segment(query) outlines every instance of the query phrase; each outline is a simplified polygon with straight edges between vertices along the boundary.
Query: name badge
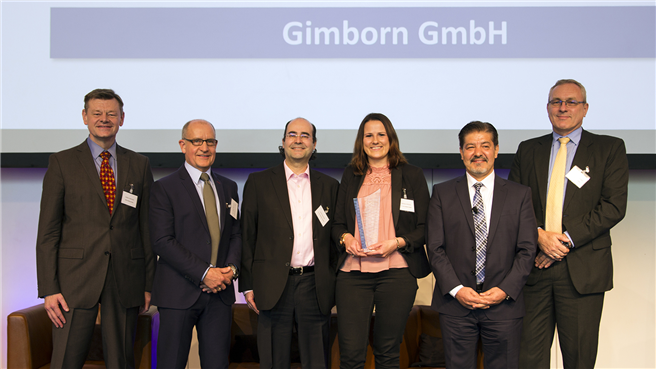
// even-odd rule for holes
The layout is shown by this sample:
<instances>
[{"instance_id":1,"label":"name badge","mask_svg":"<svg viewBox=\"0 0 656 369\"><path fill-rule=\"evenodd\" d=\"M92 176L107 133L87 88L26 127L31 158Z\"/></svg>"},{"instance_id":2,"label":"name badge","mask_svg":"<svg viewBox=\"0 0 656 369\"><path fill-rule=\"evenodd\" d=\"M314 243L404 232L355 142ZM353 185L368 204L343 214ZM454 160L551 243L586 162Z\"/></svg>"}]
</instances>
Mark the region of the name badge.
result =
<instances>
[{"instance_id":1,"label":"name badge","mask_svg":"<svg viewBox=\"0 0 656 369\"><path fill-rule=\"evenodd\" d=\"M328 223L329 219L327 215L327 211L324 211L323 207L320 205L315 211L315 213L317 216L322 226L324 226Z\"/></svg>"},{"instance_id":2,"label":"name badge","mask_svg":"<svg viewBox=\"0 0 656 369\"><path fill-rule=\"evenodd\" d=\"M402 198L401 200L400 209L402 211L415 213L414 204L414 200L410 199Z\"/></svg>"},{"instance_id":3,"label":"name badge","mask_svg":"<svg viewBox=\"0 0 656 369\"><path fill-rule=\"evenodd\" d=\"M138 199L138 196L133 194L126 191L123 191L122 197L121 199L121 203L131 207L136 208L137 203Z\"/></svg>"},{"instance_id":4,"label":"name badge","mask_svg":"<svg viewBox=\"0 0 656 369\"><path fill-rule=\"evenodd\" d=\"M580 189L590 178L588 174L586 174L590 172L589 166L588 168L587 165L585 170L580 169L576 164L567 174L566 177Z\"/></svg>"},{"instance_id":5,"label":"name badge","mask_svg":"<svg viewBox=\"0 0 656 369\"><path fill-rule=\"evenodd\" d=\"M231 199L231 202L229 206L230 210L230 214L233 218L237 220L238 218L238 203L233 199Z\"/></svg>"}]
</instances>

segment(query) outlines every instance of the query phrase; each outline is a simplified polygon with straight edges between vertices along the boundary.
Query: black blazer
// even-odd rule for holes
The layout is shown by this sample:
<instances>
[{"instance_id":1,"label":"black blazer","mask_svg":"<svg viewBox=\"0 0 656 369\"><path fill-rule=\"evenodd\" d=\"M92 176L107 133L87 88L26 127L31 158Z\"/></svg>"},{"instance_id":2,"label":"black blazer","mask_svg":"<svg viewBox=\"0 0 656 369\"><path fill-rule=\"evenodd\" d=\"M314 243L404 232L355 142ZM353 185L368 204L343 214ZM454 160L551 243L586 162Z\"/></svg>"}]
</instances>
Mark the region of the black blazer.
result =
<instances>
[{"instance_id":1,"label":"black blazer","mask_svg":"<svg viewBox=\"0 0 656 369\"><path fill-rule=\"evenodd\" d=\"M136 307L144 304L144 291L151 291L155 269L155 256L152 251L148 228L148 207L150 190L153 180L148 158L118 145L116 149L117 174L116 193L113 212L110 216L100 179L86 139L79 146L51 155L47 171L44 178L36 248L37 264L38 294L42 297L61 292L70 308L90 308L97 304L104 285L111 253L112 265L121 303L124 307ZM131 189L138 197L136 208L121 203L123 192Z\"/></svg>"},{"instance_id":2,"label":"black blazer","mask_svg":"<svg viewBox=\"0 0 656 369\"><path fill-rule=\"evenodd\" d=\"M486 258L484 291L497 286L512 298L483 311L490 320L504 320L522 317L525 312L522 290L533 265L537 246L537 229L533 212L530 188L503 179L495 175L494 190L490 217ZM436 278L436 284L433 295L432 306L441 313L458 316L465 316L471 312L448 293L459 284L475 289L476 240L472 208L466 175L452 180L435 185L429 207L427 226L427 248L432 270Z\"/></svg>"},{"instance_id":3,"label":"black blazer","mask_svg":"<svg viewBox=\"0 0 656 369\"><path fill-rule=\"evenodd\" d=\"M243 237L242 268L239 284L240 291L253 290L258 310L271 310L281 297L288 278L293 247L294 232L284 167L282 163L278 166L259 172L251 173L244 187L242 210L242 231ZM322 173L311 169L310 174L313 220L313 230L316 293L321 312L326 315L330 313L334 302L336 253L331 243L330 231L334 221L335 205L339 184L337 180ZM323 227L314 212L321 205L330 220Z\"/></svg>"},{"instance_id":4,"label":"black blazer","mask_svg":"<svg viewBox=\"0 0 656 369\"><path fill-rule=\"evenodd\" d=\"M405 247L399 250L405 259L413 276L417 278L423 278L431 272L424 247L425 233L424 229L429 196L427 184L422 169L406 163L391 170L392 182L392 213L396 236L405 238L407 243ZM342 234L347 232L354 235L356 223L355 209L353 201L357 196L365 176L355 174L350 165L344 171L341 182L336 207L335 222L332 232L333 240L339 250L338 269L343 264L346 254L344 246L338 243ZM408 199L414 200L415 213L400 211L400 204L405 188Z\"/></svg>"},{"instance_id":5,"label":"black blazer","mask_svg":"<svg viewBox=\"0 0 656 369\"><path fill-rule=\"evenodd\" d=\"M202 292L200 287L201 279L210 264L211 254L211 238L204 209L201 200L184 164L179 170L155 182L152 188L150 206L150 226L153 249L159 257L152 295L152 304L166 308L185 309L194 304ZM239 269L241 256L241 236L239 220L230 215L231 200L239 203L238 190L235 182L212 171L212 176L219 198L219 210L221 235L217 258L217 267L224 267L232 263ZM224 303L231 304L235 302L234 283L218 293Z\"/></svg>"},{"instance_id":6,"label":"black blazer","mask_svg":"<svg viewBox=\"0 0 656 369\"><path fill-rule=\"evenodd\" d=\"M594 134L583 130L580 142L572 163L582 169L590 168L590 180L579 188L568 180L563 208L563 230L569 233L575 246L566 257L571 279L577 291L582 294L598 293L610 290L613 286L612 277L613 273L612 262L610 229L623 219L626 213L629 174L628 163L624 142L619 138ZM509 179L532 188L533 205L538 227L544 227L552 134L524 141L520 144L514 159ZM534 267L526 285L534 285L539 279L543 270Z\"/></svg>"}]
</instances>

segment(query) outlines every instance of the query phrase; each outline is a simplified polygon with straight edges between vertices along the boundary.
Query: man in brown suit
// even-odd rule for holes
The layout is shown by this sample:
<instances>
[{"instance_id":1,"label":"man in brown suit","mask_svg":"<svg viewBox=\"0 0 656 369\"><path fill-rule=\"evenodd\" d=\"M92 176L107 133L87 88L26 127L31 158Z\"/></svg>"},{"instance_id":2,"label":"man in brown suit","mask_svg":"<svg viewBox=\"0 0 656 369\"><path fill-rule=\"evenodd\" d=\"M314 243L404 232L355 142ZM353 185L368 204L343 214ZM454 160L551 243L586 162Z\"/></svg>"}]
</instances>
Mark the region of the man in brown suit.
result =
<instances>
[{"instance_id":1,"label":"man in brown suit","mask_svg":"<svg viewBox=\"0 0 656 369\"><path fill-rule=\"evenodd\" d=\"M45 308L53 324L53 352L51 368L81 368L86 358L99 307L102 303L101 316L103 347L107 368L128 368L134 366L133 345L133 334L140 305L144 311L150 306L150 294L155 268L155 258L150 244L147 218L150 188L153 181L148 158L116 145L116 135L124 120L123 103L120 97L110 89L97 89L86 95L82 117L90 132L88 139L78 146L50 156L48 169L44 178L36 248L37 260L38 294L45 299Z\"/></svg>"}]
</instances>

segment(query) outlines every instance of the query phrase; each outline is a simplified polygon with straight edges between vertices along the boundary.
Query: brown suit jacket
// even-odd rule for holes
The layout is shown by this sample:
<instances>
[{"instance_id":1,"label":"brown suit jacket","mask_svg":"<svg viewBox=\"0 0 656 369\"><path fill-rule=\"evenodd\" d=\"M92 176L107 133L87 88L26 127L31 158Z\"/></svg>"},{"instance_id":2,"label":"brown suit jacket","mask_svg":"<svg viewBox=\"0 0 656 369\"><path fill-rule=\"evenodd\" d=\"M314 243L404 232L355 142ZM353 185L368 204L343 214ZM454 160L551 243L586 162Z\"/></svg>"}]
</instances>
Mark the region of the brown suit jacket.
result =
<instances>
[{"instance_id":1,"label":"brown suit jacket","mask_svg":"<svg viewBox=\"0 0 656 369\"><path fill-rule=\"evenodd\" d=\"M42 297L61 292L70 308L89 308L97 304L103 288L111 255L114 274L123 307L136 307L144 304L144 291L151 291L155 267L155 257L151 248L148 227L148 215L149 193L153 180L148 158L116 145L117 176L116 197L112 216L110 215L98 174L86 140L79 146L51 155L48 168L44 178L36 248L37 262L38 296ZM135 208L120 203L124 190L129 192L130 188L139 197Z\"/></svg>"}]
</instances>

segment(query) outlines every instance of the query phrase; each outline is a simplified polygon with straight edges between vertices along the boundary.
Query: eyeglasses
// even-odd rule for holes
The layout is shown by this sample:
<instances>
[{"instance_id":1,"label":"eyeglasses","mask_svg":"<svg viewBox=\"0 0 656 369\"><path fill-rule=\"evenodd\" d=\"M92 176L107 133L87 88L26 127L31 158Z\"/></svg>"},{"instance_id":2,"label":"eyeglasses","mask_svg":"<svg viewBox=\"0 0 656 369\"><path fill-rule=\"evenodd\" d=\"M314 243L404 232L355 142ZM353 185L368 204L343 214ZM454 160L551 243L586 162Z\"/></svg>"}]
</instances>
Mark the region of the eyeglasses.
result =
<instances>
[{"instance_id":1,"label":"eyeglasses","mask_svg":"<svg viewBox=\"0 0 656 369\"><path fill-rule=\"evenodd\" d=\"M564 101L559 99L555 99L550 101L547 103L553 107L561 107L564 102L567 107L575 107L579 105L579 104L583 104L587 103L584 101L568 100Z\"/></svg>"},{"instance_id":2,"label":"eyeglasses","mask_svg":"<svg viewBox=\"0 0 656 369\"><path fill-rule=\"evenodd\" d=\"M199 139L192 139L192 140L184 138L184 140L191 142L193 146L202 146L204 142L206 143L208 147L214 147L219 142L215 139L205 139L207 140Z\"/></svg>"},{"instance_id":3,"label":"eyeglasses","mask_svg":"<svg viewBox=\"0 0 656 369\"><path fill-rule=\"evenodd\" d=\"M298 137L299 137L303 140L308 140L312 137L309 134L305 133L298 134L295 132L291 132L286 134L286 136L291 139L294 140Z\"/></svg>"}]
</instances>

